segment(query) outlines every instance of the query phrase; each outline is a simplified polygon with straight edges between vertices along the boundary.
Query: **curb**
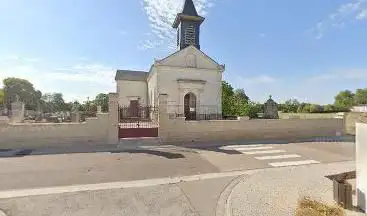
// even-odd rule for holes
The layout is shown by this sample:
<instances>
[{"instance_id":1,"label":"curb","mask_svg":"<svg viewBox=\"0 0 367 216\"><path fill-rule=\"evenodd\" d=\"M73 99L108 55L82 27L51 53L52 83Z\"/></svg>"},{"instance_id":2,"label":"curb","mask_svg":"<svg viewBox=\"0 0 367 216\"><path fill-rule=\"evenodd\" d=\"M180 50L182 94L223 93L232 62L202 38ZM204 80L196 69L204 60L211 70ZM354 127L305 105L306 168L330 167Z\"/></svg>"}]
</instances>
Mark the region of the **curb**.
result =
<instances>
[{"instance_id":1,"label":"curb","mask_svg":"<svg viewBox=\"0 0 367 216\"><path fill-rule=\"evenodd\" d=\"M248 174L246 174L237 177L230 182L223 190L221 193L217 203L216 212L215 216L230 216L232 215L231 212L229 205L230 205L230 199L233 189L239 184L244 181Z\"/></svg>"}]
</instances>

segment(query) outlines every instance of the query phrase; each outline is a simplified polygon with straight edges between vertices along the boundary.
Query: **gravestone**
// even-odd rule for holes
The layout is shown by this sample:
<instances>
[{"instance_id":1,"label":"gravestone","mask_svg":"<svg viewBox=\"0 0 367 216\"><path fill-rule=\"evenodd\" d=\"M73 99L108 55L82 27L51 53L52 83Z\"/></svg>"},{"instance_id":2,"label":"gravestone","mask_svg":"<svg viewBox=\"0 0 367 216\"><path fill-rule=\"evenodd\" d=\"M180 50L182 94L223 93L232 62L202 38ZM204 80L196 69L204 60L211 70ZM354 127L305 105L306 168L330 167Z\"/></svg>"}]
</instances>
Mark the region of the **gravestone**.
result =
<instances>
[{"instance_id":1,"label":"gravestone","mask_svg":"<svg viewBox=\"0 0 367 216\"><path fill-rule=\"evenodd\" d=\"M78 107L73 107L73 109L71 115L71 121L74 122L80 122L81 117Z\"/></svg>"},{"instance_id":2,"label":"gravestone","mask_svg":"<svg viewBox=\"0 0 367 216\"><path fill-rule=\"evenodd\" d=\"M101 106L97 106L97 113L102 113L102 107Z\"/></svg>"},{"instance_id":3,"label":"gravestone","mask_svg":"<svg viewBox=\"0 0 367 216\"><path fill-rule=\"evenodd\" d=\"M277 103L273 100L271 95L270 95L268 100L267 101L264 105L264 113L263 118L266 119L279 119L278 111L278 107Z\"/></svg>"},{"instance_id":4,"label":"gravestone","mask_svg":"<svg viewBox=\"0 0 367 216\"><path fill-rule=\"evenodd\" d=\"M71 121L74 122L80 122L81 116L79 111L74 111L73 113L72 111L71 117Z\"/></svg>"},{"instance_id":5,"label":"gravestone","mask_svg":"<svg viewBox=\"0 0 367 216\"><path fill-rule=\"evenodd\" d=\"M23 122L24 118L25 111L25 107L24 103L19 100L19 96L17 96L16 99L16 101L11 103L11 121L14 123L19 123Z\"/></svg>"}]
</instances>

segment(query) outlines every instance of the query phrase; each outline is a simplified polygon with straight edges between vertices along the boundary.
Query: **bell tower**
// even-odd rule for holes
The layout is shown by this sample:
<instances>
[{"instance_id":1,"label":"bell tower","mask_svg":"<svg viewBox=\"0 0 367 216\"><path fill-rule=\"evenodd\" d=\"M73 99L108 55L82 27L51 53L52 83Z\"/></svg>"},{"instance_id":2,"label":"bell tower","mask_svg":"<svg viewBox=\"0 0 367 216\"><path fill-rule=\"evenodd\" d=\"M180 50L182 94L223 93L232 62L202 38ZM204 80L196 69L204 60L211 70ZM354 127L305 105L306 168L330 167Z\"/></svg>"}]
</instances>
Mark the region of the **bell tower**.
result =
<instances>
[{"instance_id":1,"label":"bell tower","mask_svg":"<svg viewBox=\"0 0 367 216\"><path fill-rule=\"evenodd\" d=\"M184 6L182 12L177 14L177 15L173 24L173 28L177 29L177 46L178 46L180 50L185 48L191 45L193 45L199 49L200 49L200 26L205 19L204 17L199 16L197 12L194 4L192 0L185 0Z\"/></svg>"}]
</instances>

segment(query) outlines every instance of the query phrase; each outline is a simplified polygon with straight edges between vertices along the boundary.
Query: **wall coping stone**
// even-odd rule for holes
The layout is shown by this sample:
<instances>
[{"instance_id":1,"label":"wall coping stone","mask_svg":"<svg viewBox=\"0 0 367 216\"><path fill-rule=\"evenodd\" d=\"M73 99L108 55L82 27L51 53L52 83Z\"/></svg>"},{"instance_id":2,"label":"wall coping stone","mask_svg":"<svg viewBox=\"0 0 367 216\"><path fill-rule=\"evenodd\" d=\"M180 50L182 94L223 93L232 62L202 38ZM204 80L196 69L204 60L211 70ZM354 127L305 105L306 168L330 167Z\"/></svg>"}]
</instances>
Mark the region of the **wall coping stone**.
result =
<instances>
[{"instance_id":1,"label":"wall coping stone","mask_svg":"<svg viewBox=\"0 0 367 216\"><path fill-rule=\"evenodd\" d=\"M81 123L75 122L68 122L64 123L9 123L9 125L14 126L44 126L61 125L83 125L87 123L88 122L79 122Z\"/></svg>"}]
</instances>

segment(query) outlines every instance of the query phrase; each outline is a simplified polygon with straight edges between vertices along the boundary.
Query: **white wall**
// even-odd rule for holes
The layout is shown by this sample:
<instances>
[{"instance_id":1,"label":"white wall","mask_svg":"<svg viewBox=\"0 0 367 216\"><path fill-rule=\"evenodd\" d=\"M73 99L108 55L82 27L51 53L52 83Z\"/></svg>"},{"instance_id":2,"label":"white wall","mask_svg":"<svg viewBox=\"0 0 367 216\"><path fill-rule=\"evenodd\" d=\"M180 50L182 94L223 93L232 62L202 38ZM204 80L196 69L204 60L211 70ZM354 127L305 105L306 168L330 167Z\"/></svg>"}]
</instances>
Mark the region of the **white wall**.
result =
<instances>
[{"instance_id":1,"label":"white wall","mask_svg":"<svg viewBox=\"0 0 367 216\"><path fill-rule=\"evenodd\" d=\"M211 105L218 106L219 109L221 105L221 87L222 73L218 70L214 70L191 68L172 67L164 66L158 66L158 94L168 94L168 105L183 105L183 99L186 93L192 91L196 95L198 101L196 105ZM191 87L192 90L187 89L180 91L180 84L176 81L178 79L206 80L205 84L201 87L199 85L201 84L188 83L187 86ZM199 90L195 89L195 84L198 88L203 88L203 91L201 93Z\"/></svg>"},{"instance_id":2,"label":"white wall","mask_svg":"<svg viewBox=\"0 0 367 216\"><path fill-rule=\"evenodd\" d=\"M157 68L155 67L153 67L150 75L148 78L148 104L152 106L157 106L158 97L157 90L158 92L157 85Z\"/></svg>"},{"instance_id":3,"label":"white wall","mask_svg":"<svg viewBox=\"0 0 367 216\"><path fill-rule=\"evenodd\" d=\"M365 212L367 209L367 124L357 123L356 128L356 169L357 177L356 181L357 185L357 194L358 206L364 210Z\"/></svg>"},{"instance_id":4,"label":"white wall","mask_svg":"<svg viewBox=\"0 0 367 216\"><path fill-rule=\"evenodd\" d=\"M134 100L138 98L140 98L139 102L140 102L141 105L147 105L148 103L147 93L148 91L147 83L144 81L136 81L118 80L117 83L117 92L119 96L118 100L120 105L128 106L130 104L130 100Z\"/></svg>"},{"instance_id":5,"label":"white wall","mask_svg":"<svg viewBox=\"0 0 367 216\"><path fill-rule=\"evenodd\" d=\"M196 68L207 69L217 70L219 68L218 67L217 63L213 62L215 60L210 59L210 57L205 55L205 54L193 47L189 47L187 48L182 50L167 58L162 61L162 64L169 66L173 66L180 67L184 66L186 61L186 57L189 55L195 55L196 57Z\"/></svg>"}]
</instances>

